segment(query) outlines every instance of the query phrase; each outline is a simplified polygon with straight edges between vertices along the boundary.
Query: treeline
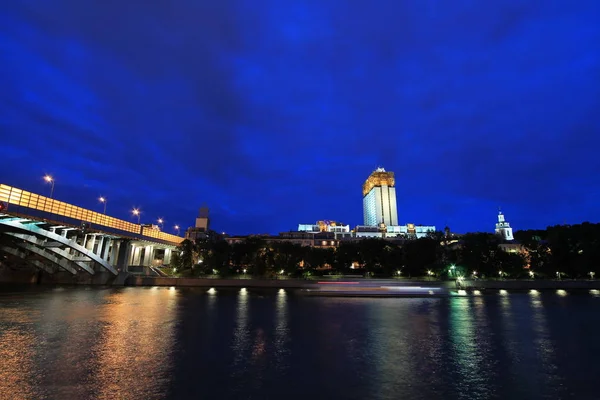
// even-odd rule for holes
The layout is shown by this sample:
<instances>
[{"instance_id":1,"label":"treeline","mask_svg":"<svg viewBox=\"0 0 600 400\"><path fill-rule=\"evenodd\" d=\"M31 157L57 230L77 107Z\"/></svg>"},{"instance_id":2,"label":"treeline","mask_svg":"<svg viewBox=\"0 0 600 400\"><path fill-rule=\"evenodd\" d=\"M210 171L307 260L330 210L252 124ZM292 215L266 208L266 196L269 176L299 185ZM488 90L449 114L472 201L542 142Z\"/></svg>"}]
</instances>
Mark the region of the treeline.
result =
<instances>
[{"instance_id":1,"label":"treeline","mask_svg":"<svg viewBox=\"0 0 600 400\"><path fill-rule=\"evenodd\" d=\"M208 238L194 242L186 240L179 247L172 260L176 273L184 275L208 275L233 276L242 274L265 277L274 277L281 275L298 277L323 274L346 274L381 277L399 276L410 277L434 276L442 279L459 277L496 278L536 278L587 278L600 264L600 224L583 223L571 226L565 225L550 227L545 230L516 231L514 242L503 242L499 236L487 233L471 233L455 237L446 237L439 231L424 238L402 241L375 239L343 242L336 249L305 247L287 242L269 242L258 236L251 236L238 243L231 245L217 234L209 231Z\"/></svg>"}]
</instances>

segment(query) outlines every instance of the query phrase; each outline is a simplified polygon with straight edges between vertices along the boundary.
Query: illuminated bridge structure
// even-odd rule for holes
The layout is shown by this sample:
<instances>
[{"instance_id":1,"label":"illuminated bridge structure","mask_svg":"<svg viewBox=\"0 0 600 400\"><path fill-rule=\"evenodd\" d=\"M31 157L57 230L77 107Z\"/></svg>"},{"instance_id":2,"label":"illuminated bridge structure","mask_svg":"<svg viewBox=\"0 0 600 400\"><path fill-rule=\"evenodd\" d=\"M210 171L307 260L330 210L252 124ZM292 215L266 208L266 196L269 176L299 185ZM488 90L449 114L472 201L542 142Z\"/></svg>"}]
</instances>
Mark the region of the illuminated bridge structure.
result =
<instances>
[{"instance_id":1,"label":"illuminated bridge structure","mask_svg":"<svg viewBox=\"0 0 600 400\"><path fill-rule=\"evenodd\" d=\"M96 275L101 274L117 275L121 272L128 272L130 266L150 267L169 264L172 252L185 238L159 231L153 226L136 224L30 192L6 185L0 184L0 253L6 258L21 262L51 274L59 273Z\"/></svg>"}]
</instances>

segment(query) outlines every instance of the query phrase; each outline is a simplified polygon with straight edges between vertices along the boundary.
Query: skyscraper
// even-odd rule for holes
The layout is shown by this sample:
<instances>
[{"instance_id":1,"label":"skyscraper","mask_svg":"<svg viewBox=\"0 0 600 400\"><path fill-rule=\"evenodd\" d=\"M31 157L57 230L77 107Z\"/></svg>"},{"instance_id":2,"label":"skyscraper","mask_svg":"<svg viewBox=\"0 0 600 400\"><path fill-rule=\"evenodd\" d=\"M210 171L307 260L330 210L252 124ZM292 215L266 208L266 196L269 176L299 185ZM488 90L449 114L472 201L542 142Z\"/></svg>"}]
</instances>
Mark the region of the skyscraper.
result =
<instances>
[{"instance_id":1,"label":"skyscraper","mask_svg":"<svg viewBox=\"0 0 600 400\"><path fill-rule=\"evenodd\" d=\"M363 205L364 225L369 226L377 226L384 224L387 226L398 226L397 209L394 172L386 172L384 168L377 168L367 179L363 185Z\"/></svg>"}]
</instances>

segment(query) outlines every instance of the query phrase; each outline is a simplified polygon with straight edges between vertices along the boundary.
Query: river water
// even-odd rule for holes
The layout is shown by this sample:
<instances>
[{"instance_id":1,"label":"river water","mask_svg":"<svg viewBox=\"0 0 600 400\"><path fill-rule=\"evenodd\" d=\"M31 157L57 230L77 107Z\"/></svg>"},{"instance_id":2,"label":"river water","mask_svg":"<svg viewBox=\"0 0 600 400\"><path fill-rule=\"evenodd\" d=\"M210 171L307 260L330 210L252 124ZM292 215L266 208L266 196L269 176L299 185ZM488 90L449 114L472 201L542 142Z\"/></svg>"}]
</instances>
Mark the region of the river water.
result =
<instances>
[{"instance_id":1,"label":"river water","mask_svg":"<svg viewBox=\"0 0 600 400\"><path fill-rule=\"evenodd\" d=\"M588 293L495 293L478 296L453 296L449 298L308 298L293 291L151 288L5 288L0 289L0 399L320 399L599 399L600 353L600 296Z\"/></svg>"}]
</instances>

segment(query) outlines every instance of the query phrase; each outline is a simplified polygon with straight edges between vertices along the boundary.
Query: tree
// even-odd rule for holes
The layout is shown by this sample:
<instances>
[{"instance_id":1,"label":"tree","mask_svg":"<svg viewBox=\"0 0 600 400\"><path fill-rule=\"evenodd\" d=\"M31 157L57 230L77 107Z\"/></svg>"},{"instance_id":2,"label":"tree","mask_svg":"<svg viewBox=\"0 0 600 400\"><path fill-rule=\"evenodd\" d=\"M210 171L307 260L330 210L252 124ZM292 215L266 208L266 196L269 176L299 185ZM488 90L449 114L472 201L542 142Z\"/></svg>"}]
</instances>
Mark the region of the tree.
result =
<instances>
[{"instance_id":1,"label":"tree","mask_svg":"<svg viewBox=\"0 0 600 400\"><path fill-rule=\"evenodd\" d=\"M488 233L470 233L463 236L461 243L461 248L459 262L465 268L464 275L471 274L475 271L481 276L491 277L498 276L500 266L497 257L498 253L502 251L499 247L500 239L497 235Z\"/></svg>"},{"instance_id":2,"label":"tree","mask_svg":"<svg viewBox=\"0 0 600 400\"><path fill-rule=\"evenodd\" d=\"M404 254L404 264L403 275L411 277L414 276L425 276L428 270L433 269L437 271L441 269L439 258L438 260L439 249L441 245L438 240L430 237L424 237L422 238L409 240L405 241L403 246Z\"/></svg>"}]
</instances>

